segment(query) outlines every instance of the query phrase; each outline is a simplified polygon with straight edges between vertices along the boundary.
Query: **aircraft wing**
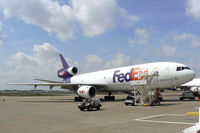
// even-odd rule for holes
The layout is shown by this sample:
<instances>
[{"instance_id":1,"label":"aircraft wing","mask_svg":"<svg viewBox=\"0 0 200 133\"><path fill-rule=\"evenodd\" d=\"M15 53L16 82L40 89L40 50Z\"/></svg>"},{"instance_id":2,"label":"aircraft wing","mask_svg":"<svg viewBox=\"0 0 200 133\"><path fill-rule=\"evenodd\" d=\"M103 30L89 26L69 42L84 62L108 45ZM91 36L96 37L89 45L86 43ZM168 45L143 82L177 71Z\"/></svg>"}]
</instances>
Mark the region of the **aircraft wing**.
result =
<instances>
[{"instance_id":1,"label":"aircraft wing","mask_svg":"<svg viewBox=\"0 0 200 133\"><path fill-rule=\"evenodd\" d=\"M185 86L196 87L200 87L200 83L186 83L180 86Z\"/></svg>"},{"instance_id":2,"label":"aircraft wing","mask_svg":"<svg viewBox=\"0 0 200 133\"><path fill-rule=\"evenodd\" d=\"M200 87L200 78L195 78L197 79L193 79L193 80L186 83L180 86L185 86L196 87Z\"/></svg>"},{"instance_id":3,"label":"aircraft wing","mask_svg":"<svg viewBox=\"0 0 200 133\"><path fill-rule=\"evenodd\" d=\"M51 83L62 83L64 82L54 81L42 79L34 79L34 80L46 82Z\"/></svg>"},{"instance_id":4,"label":"aircraft wing","mask_svg":"<svg viewBox=\"0 0 200 133\"><path fill-rule=\"evenodd\" d=\"M96 87L98 89L106 87L106 84L87 84L73 83L69 83L59 82L57 83L10 83L7 85L19 85L34 86L36 88L38 86L49 86L50 88L51 89L56 86L61 87L63 89L68 89L74 91L76 91L80 85L88 85Z\"/></svg>"}]
</instances>

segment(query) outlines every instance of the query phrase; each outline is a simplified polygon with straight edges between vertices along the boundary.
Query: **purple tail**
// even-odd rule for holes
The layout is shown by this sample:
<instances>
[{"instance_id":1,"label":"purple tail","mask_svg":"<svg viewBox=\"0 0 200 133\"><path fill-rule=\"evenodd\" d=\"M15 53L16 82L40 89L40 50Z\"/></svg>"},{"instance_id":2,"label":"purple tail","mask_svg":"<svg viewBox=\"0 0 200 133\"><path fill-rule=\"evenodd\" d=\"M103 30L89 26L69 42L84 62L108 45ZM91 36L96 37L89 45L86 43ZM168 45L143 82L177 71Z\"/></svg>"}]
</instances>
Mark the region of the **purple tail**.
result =
<instances>
[{"instance_id":1,"label":"purple tail","mask_svg":"<svg viewBox=\"0 0 200 133\"><path fill-rule=\"evenodd\" d=\"M66 69L70 67L69 66L64 58L62 54L59 54L63 67L64 68Z\"/></svg>"},{"instance_id":2,"label":"purple tail","mask_svg":"<svg viewBox=\"0 0 200 133\"><path fill-rule=\"evenodd\" d=\"M63 67L62 69L57 72L57 76L61 78L63 78L63 80L68 80L69 79L78 72L78 69L75 67L69 67L69 66L66 61L62 55L63 54L59 54Z\"/></svg>"}]
</instances>

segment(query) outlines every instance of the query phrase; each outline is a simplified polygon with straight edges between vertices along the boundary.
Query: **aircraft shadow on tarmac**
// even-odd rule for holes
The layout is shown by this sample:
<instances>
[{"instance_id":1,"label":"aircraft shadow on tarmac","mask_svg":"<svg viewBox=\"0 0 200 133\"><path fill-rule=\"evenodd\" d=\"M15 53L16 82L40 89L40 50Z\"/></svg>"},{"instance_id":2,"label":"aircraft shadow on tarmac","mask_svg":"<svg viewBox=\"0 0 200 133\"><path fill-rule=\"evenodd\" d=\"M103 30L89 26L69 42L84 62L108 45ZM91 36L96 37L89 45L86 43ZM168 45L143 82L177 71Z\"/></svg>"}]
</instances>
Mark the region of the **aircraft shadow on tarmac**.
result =
<instances>
[{"instance_id":1,"label":"aircraft shadow on tarmac","mask_svg":"<svg viewBox=\"0 0 200 133\"><path fill-rule=\"evenodd\" d=\"M181 101L178 99L167 99L169 100L164 100L161 102L181 102L179 103L184 102L193 102L191 101L195 102L198 102L198 100L185 100Z\"/></svg>"},{"instance_id":2,"label":"aircraft shadow on tarmac","mask_svg":"<svg viewBox=\"0 0 200 133\"><path fill-rule=\"evenodd\" d=\"M53 99L43 100L33 100L19 101L17 102L25 102L40 103L53 103L51 102L56 103L63 103L67 102L71 103L74 102L75 104L74 99L57 99L51 98ZM175 105L184 104L181 102L190 102L188 101L181 101L177 99L175 100L171 100L172 99L168 100L164 100L162 101L160 106L171 106ZM117 99L114 101L101 101L102 103L109 102L122 102L126 99ZM80 103L82 102L78 102L76 103ZM171 103L166 103L169 102ZM154 105L157 106L159 105ZM138 106L137 104L136 106Z\"/></svg>"},{"instance_id":3,"label":"aircraft shadow on tarmac","mask_svg":"<svg viewBox=\"0 0 200 133\"><path fill-rule=\"evenodd\" d=\"M46 103L50 102L48 103L54 102L58 102L56 103L63 102L74 102L74 99L58 99L52 98L51 100L51 98L47 100L28 100L24 101L26 100L20 101L17 102L37 102L35 103L40 102L45 102L43 103L47 102ZM114 101L101 101L102 103L107 102L121 102L125 100L126 99L117 99Z\"/></svg>"},{"instance_id":4,"label":"aircraft shadow on tarmac","mask_svg":"<svg viewBox=\"0 0 200 133\"><path fill-rule=\"evenodd\" d=\"M162 104L162 101L160 106L168 106L179 105L183 103L166 103Z\"/></svg>"},{"instance_id":5,"label":"aircraft shadow on tarmac","mask_svg":"<svg viewBox=\"0 0 200 133\"><path fill-rule=\"evenodd\" d=\"M41 103L39 102L43 103L41 102L45 103L49 103L54 102L58 103L65 102L74 102L74 99L51 99L47 100L32 100L20 101L17 102L32 102L34 103L35 102L36 103Z\"/></svg>"}]
</instances>

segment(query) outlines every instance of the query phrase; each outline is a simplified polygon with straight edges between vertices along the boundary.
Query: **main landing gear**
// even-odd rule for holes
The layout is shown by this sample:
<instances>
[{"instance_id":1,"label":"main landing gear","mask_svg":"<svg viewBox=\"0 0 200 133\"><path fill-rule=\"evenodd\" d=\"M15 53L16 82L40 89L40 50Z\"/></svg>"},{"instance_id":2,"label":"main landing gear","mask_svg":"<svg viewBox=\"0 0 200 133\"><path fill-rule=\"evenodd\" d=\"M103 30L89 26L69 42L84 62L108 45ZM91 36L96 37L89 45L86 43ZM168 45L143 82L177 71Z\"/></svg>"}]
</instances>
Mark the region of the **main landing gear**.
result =
<instances>
[{"instance_id":1,"label":"main landing gear","mask_svg":"<svg viewBox=\"0 0 200 133\"><path fill-rule=\"evenodd\" d=\"M112 96L112 93L110 92L109 91L108 96L104 96L104 100L107 101L115 101L115 96Z\"/></svg>"},{"instance_id":2,"label":"main landing gear","mask_svg":"<svg viewBox=\"0 0 200 133\"><path fill-rule=\"evenodd\" d=\"M83 98L79 96L80 97L74 97L74 101L77 102L82 102L84 98Z\"/></svg>"}]
</instances>

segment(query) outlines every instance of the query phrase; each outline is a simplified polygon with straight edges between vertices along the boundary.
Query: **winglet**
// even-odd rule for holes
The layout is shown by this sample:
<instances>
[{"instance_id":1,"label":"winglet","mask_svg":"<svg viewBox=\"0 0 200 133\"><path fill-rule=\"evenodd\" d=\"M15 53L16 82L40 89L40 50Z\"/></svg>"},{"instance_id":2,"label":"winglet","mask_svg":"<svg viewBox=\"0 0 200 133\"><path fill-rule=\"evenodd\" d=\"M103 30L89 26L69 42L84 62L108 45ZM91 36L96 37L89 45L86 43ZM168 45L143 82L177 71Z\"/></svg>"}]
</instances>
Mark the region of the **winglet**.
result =
<instances>
[{"instance_id":1,"label":"winglet","mask_svg":"<svg viewBox=\"0 0 200 133\"><path fill-rule=\"evenodd\" d=\"M69 68L69 66L64 58L62 54L59 54L63 67L64 68Z\"/></svg>"}]
</instances>

